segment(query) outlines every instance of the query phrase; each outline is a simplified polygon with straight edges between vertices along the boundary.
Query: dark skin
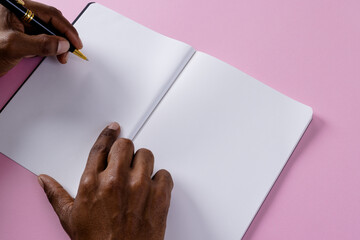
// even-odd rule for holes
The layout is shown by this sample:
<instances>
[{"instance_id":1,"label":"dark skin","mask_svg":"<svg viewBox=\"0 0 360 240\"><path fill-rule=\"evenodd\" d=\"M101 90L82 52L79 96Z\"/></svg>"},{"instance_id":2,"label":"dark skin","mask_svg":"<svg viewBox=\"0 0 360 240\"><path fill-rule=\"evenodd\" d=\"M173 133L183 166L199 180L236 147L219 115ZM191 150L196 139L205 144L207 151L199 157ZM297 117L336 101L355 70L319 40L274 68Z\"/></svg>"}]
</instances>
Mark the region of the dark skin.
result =
<instances>
[{"instance_id":1,"label":"dark skin","mask_svg":"<svg viewBox=\"0 0 360 240\"><path fill-rule=\"evenodd\" d=\"M173 183L171 176L166 170L160 170L152 177L154 162L154 155L148 149L140 149L134 154L134 145L129 139L117 139L120 129L118 123L112 123L102 131L90 152L86 167L82 176L76 198L74 199L65 191L63 187L52 178L46 175L39 175L39 181L59 218L64 229L73 240L111 240L160 240L164 239L168 211Z\"/></svg>"},{"instance_id":2,"label":"dark skin","mask_svg":"<svg viewBox=\"0 0 360 240\"><path fill-rule=\"evenodd\" d=\"M60 11L53 7L32 1L25 1L25 7L31 10L42 20L46 23L50 24L67 38L42 34L38 33L36 29L29 24L21 21L12 13L0 4L0 76L4 75L25 57L36 56L57 56L59 62L65 64L67 61L68 51L70 46L69 41L79 50L83 47L82 43L76 30L64 17Z\"/></svg>"},{"instance_id":3,"label":"dark skin","mask_svg":"<svg viewBox=\"0 0 360 240\"><path fill-rule=\"evenodd\" d=\"M96 141L90 152L86 166L79 185L77 196L73 199L56 180L46 175L40 175L38 179L60 220L61 224L72 240L163 240L165 232L167 216L173 184L171 176L166 170L159 170L152 178L154 163L154 157L150 150L140 149L134 155L134 145L129 139L118 139L120 127L117 123L113 123L104 129ZM68 39L37 33L33 27L20 21L16 16L0 5L0 76L4 75L18 63L22 58L32 56L57 56L59 62L65 64L67 60L69 45L69 41L78 49L82 49L82 43L76 30L62 15L60 11L52 7L32 1L25 1L25 6L36 14L39 18L53 26Z\"/></svg>"}]
</instances>

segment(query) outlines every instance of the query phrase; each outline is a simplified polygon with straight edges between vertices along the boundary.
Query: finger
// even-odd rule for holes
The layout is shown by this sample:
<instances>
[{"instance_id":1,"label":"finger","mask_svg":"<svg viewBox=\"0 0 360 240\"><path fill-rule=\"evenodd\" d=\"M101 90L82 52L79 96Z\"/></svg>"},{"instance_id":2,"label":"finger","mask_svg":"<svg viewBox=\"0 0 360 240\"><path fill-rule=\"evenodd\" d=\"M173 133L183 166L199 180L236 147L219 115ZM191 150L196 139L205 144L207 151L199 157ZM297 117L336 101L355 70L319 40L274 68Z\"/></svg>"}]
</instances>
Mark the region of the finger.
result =
<instances>
[{"instance_id":1,"label":"finger","mask_svg":"<svg viewBox=\"0 0 360 240\"><path fill-rule=\"evenodd\" d=\"M128 198L127 211L131 212L138 216L142 216L147 205L147 201L149 201L149 193L151 192L152 188L152 181L149 175L141 174L140 172L136 173L134 172L130 172L130 177L126 178L128 179L127 187L128 193ZM122 181L121 177L119 180Z\"/></svg>"},{"instance_id":2,"label":"finger","mask_svg":"<svg viewBox=\"0 0 360 240\"><path fill-rule=\"evenodd\" d=\"M157 172L152 179L154 188L153 193L153 200L155 203L155 210L159 210L167 213L167 209L168 209L170 204L171 192L173 188L174 184L171 176L169 172L163 169ZM156 206L160 206L157 209Z\"/></svg>"},{"instance_id":3,"label":"finger","mask_svg":"<svg viewBox=\"0 0 360 240\"><path fill-rule=\"evenodd\" d=\"M118 176L125 173L125 172L130 171L131 162L133 158L134 154L134 145L132 141L128 139L122 138L116 141L111 148L108 158L108 166L106 170L109 173L114 176Z\"/></svg>"},{"instance_id":4,"label":"finger","mask_svg":"<svg viewBox=\"0 0 360 240\"><path fill-rule=\"evenodd\" d=\"M145 175L146 176L150 177L152 174L154 166L154 157L151 151L150 151L146 149L139 149L136 153L132 162L132 166L134 174L137 176Z\"/></svg>"},{"instance_id":5,"label":"finger","mask_svg":"<svg viewBox=\"0 0 360 240\"><path fill-rule=\"evenodd\" d=\"M86 166L84 171L84 175L86 172L90 172L91 174L96 173L103 171L106 167L107 163L107 158L110 150L117 138L120 133L120 127L118 123L114 122L113 122L104 129L100 134L95 143L90 151L90 152Z\"/></svg>"},{"instance_id":6,"label":"finger","mask_svg":"<svg viewBox=\"0 0 360 240\"><path fill-rule=\"evenodd\" d=\"M166 192L171 193L172 190L174 185L173 180L171 175L167 170L161 169L156 173L152 179L156 187L159 189L165 190Z\"/></svg>"},{"instance_id":7,"label":"finger","mask_svg":"<svg viewBox=\"0 0 360 240\"><path fill-rule=\"evenodd\" d=\"M149 193L152 187L152 183L151 176L153 169L154 161L154 157L151 151L145 149L141 149L136 152L131 164L132 166L132 172L131 170L129 185L131 188L129 199L128 209L132 212L141 216L145 209L149 198Z\"/></svg>"},{"instance_id":8,"label":"finger","mask_svg":"<svg viewBox=\"0 0 360 240\"><path fill-rule=\"evenodd\" d=\"M68 52L70 46L68 41L62 37L46 35L44 34L32 36L19 32L11 32L6 35L6 39L7 45L7 56L13 58L22 58L26 56L36 55L43 56L47 56L58 55L63 53Z\"/></svg>"},{"instance_id":9,"label":"finger","mask_svg":"<svg viewBox=\"0 0 360 240\"><path fill-rule=\"evenodd\" d=\"M67 52L62 54L61 54L57 56L58 61L63 64L66 64L68 60L68 58L69 52Z\"/></svg>"},{"instance_id":10,"label":"finger","mask_svg":"<svg viewBox=\"0 0 360 240\"><path fill-rule=\"evenodd\" d=\"M72 208L74 200L67 192L56 180L49 176L45 175L39 175L38 178L40 184L43 188L46 194L49 201L59 218L63 225L67 223L68 223L69 218Z\"/></svg>"},{"instance_id":11,"label":"finger","mask_svg":"<svg viewBox=\"0 0 360 240\"><path fill-rule=\"evenodd\" d=\"M43 21L53 26L57 31L65 36L77 49L82 49L83 45L77 31L71 24L62 14L59 10L53 7L40 3L31 1L27 1L26 3L26 7L33 11L37 17L38 17Z\"/></svg>"},{"instance_id":12,"label":"finger","mask_svg":"<svg viewBox=\"0 0 360 240\"><path fill-rule=\"evenodd\" d=\"M147 214L153 217L154 221L157 226L163 226L163 231L165 231L166 221L168 212L170 205L171 196L171 192L173 188L173 181L170 173L165 170L160 170L153 176L153 184L152 193L147 206Z\"/></svg>"}]
</instances>

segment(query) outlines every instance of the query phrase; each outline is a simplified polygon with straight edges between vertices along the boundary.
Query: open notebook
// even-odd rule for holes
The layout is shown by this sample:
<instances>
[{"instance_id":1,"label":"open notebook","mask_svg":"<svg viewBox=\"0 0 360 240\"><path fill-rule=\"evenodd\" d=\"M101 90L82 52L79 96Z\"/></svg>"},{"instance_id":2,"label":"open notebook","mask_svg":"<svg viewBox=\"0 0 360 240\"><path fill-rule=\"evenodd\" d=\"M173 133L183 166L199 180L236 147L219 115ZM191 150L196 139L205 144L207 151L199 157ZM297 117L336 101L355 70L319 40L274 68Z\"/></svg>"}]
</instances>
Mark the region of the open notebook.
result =
<instances>
[{"instance_id":1,"label":"open notebook","mask_svg":"<svg viewBox=\"0 0 360 240\"><path fill-rule=\"evenodd\" d=\"M245 232L294 149L312 118L312 109L283 95L231 66L204 53L197 52L190 46L159 34L126 18L97 3L88 5L75 23L85 46L84 52L91 61L87 62L71 55L67 65L61 65L53 58L46 58L2 111L0 115L0 152L36 174L45 173L54 177L74 196L91 147L101 130L112 121L118 121L122 127L121 136L133 139L136 148L146 147L152 150L155 156L155 169L164 168L170 171L175 181L166 235L167 240L240 239Z\"/></svg>"}]
</instances>

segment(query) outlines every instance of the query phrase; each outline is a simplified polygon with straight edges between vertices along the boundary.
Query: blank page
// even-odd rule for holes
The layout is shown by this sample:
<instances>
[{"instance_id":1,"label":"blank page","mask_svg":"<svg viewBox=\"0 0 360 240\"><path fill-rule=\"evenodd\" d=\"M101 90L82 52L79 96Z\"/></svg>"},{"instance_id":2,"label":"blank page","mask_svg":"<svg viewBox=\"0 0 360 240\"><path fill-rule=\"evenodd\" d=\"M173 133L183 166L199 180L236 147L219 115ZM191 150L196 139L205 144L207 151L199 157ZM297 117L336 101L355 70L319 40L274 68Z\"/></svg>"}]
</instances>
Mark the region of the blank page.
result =
<instances>
[{"instance_id":1,"label":"blank page","mask_svg":"<svg viewBox=\"0 0 360 240\"><path fill-rule=\"evenodd\" d=\"M101 130L112 121L117 121L121 123L122 131L121 136L131 138L135 135L155 106L176 78L191 57L194 51L190 46L157 33L126 18L117 13L98 4L91 4L75 24L84 44L83 53L89 58L89 62L82 60L71 53L67 65L60 65L55 58L46 58L2 112L0 116L0 152L37 174L44 173L51 175L67 188L73 196L76 194L78 183L86 162L89 151Z\"/></svg>"},{"instance_id":2,"label":"blank page","mask_svg":"<svg viewBox=\"0 0 360 240\"><path fill-rule=\"evenodd\" d=\"M312 109L285 96L227 64L203 53L197 52L136 137L134 146L150 148L155 156L155 169L164 168L171 172L175 185L173 191L166 236L166 240L197 240L201 239L214 240L222 239L235 240L242 237L308 125L312 117Z\"/></svg>"}]
</instances>

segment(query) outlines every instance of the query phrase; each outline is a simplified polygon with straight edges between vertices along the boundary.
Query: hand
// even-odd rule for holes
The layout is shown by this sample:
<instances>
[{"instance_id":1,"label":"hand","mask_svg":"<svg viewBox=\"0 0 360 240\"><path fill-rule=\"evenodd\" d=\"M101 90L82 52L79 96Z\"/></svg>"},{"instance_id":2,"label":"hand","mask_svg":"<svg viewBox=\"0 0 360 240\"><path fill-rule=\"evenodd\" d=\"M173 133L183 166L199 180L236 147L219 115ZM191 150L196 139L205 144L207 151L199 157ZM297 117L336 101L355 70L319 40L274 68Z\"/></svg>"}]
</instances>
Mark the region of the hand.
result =
<instances>
[{"instance_id":1,"label":"hand","mask_svg":"<svg viewBox=\"0 0 360 240\"><path fill-rule=\"evenodd\" d=\"M154 162L154 158L151 152L145 149L138 150L134 156L134 144L128 139L117 139L120 129L118 123L112 123L102 131L90 152L86 167L82 176L77 196L74 200L54 179L46 175L39 175L39 181L58 216L64 229L73 240L106 240L110 239L123 240L157 240L164 239L167 215L170 202L171 191L173 187L173 182L170 174L165 170L160 170L151 178Z\"/></svg>"},{"instance_id":2,"label":"hand","mask_svg":"<svg viewBox=\"0 0 360 240\"><path fill-rule=\"evenodd\" d=\"M35 28L28 23L25 23L20 20L12 13L0 4L0 76L4 75L19 62L22 58L36 55L43 56L57 56L60 63L66 63L68 52L70 46L69 42L65 38L43 34L38 34ZM76 48L81 49L82 47L82 43L75 28L66 20L60 11L55 8L39 3L28 0L25 0L25 7L33 11L35 15L45 22L50 24L67 38Z\"/></svg>"}]
</instances>

